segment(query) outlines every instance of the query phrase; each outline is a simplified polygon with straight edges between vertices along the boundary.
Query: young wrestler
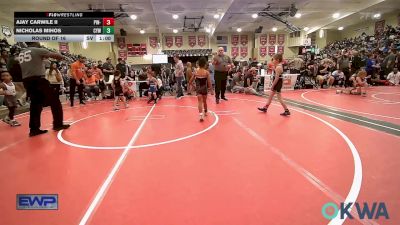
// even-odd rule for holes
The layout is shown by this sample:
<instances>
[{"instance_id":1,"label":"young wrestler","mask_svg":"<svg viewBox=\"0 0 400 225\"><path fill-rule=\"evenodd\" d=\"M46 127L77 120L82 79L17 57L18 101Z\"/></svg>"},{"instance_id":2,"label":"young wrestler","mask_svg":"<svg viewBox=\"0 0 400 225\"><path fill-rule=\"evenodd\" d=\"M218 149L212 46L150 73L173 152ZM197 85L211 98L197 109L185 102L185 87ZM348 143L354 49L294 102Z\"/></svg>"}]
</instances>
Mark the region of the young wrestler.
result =
<instances>
[{"instance_id":1,"label":"young wrestler","mask_svg":"<svg viewBox=\"0 0 400 225\"><path fill-rule=\"evenodd\" d=\"M268 107L271 103L274 96L276 94L279 101L285 111L279 115L286 116L290 115L290 113L286 105L283 101L281 95L281 90L283 83L283 75L282 77L283 71L282 61L283 59L282 54L275 54L273 57L273 62L275 69L272 87L271 88L271 93L265 106L261 108L261 106L257 109L263 112L267 112Z\"/></svg>"},{"instance_id":2,"label":"young wrestler","mask_svg":"<svg viewBox=\"0 0 400 225\"><path fill-rule=\"evenodd\" d=\"M191 78L188 84L192 84L193 80L195 80L196 87L196 91L198 102L199 118L200 122L204 121L204 116L208 115L207 114L207 98L208 90L210 90L212 95L214 94L212 88L210 74L208 70L206 69L207 61L205 57L201 57L198 63L199 63L199 67L192 77Z\"/></svg>"}]
</instances>

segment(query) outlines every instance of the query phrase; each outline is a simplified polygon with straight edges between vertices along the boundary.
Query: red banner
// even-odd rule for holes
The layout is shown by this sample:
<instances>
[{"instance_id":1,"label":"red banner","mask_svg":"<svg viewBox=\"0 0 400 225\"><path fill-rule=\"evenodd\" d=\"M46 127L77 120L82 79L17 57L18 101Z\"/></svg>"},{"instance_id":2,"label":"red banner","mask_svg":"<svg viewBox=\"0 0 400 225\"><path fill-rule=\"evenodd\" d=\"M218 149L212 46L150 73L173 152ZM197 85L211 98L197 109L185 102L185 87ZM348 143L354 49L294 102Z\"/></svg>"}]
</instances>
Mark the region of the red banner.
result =
<instances>
[{"instance_id":1,"label":"red banner","mask_svg":"<svg viewBox=\"0 0 400 225\"><path fill-rule=\"evenodd\" d=\"M158 38L156 37L149 37L149 41L150 45L152 48L156 48L158 43Z\"/></svg>"},{"instance_id":2,"label":"red banner","mask_svg":"<svg viewBox=\"0 0 400 225\"><path fill-rule=\"evenodd\" d=\"M262 45L266 45L267 43L267 35L260 35L259 39L260 37L260 44Z\"/></svg>"},{"instance_id":3,"label":"red banner","mask_svg":"<svg viewBox=\"0 0 400 225\"><path fill-rule=\"evenodd\" d=\"M206 36L204 35L199 35L198 38L198 45L202 47L206 44Z\"/></svg>"},{"instance_id":4,"label":"red banner","mask_svg":"<svg viewBox=\"0 0 400 225\"><path fill-rule=\"evenodd\" d=\"M59 52L64 53L69 53L69 44L65 42L60 42L59 45Z\"/></svg>"},{"instance_id":5,"label":"red banner","mask_svg":"<svg viewBox=\"0 0 400 225\"><path fill-rule=\"evenodd\" d=\"M265 45L264 47L260 47L260 56L265 57L267 54L267 48Z\"/></svg>"},{"instance_id":6,"label":"red banner","mask_svg":"<svg viewBox=\"0 0 400 225\"><path fill-rule=\"evenodd\" d=\"M127 54L129 57L136 56L135 53L134 49L135 51L133 44L127 44Z\"/></svg>"},{"instance_id":7,"label":"red banner","mask_svg":"<svg viewBox=\"0 0 400 225\"><path fill-rule=\"evenodd\" d=\"M175 36L175 45L180 48L181 46L182 48L183 42L183 37L181 36Z\"/></svg>"},{"instance_id":8,"label":"red banner","mask_svg":"<svg viewBox=\"0 0 400 225\"><path fill-rule=\"evenodd\" d=\"M247 46L245 47L241 47L240 50L240 54L242 58L243 56L243 58L247 56L248 54L248 50Z\"/></svg>"},{"instance_id":9,"label":"red banner","mask_svg":"<svg viewBox=\"0 0 400 225\"><path fill-rule=\"evenodd\" d=\"M193 48L196 44L196 36L188 36L188 42L189 46Z\"/></svg>"},{"instance_id":10,"label":"red banner","mask_svg":"<svg viewBox=\"0 0 400 225\"><path fill-rule=\"evenodd\" d=\"M385 25L385 20L379 20L381 21L377 21L375 24L375 34L377 34L382 35L384 31Z\"/></svg>"},{"instance_id":11,"label":"red banner","mask_svg":"<svg viewBox=\"0 0 400 225\"><path fill-rule=\"evenodd\" d=\"M165 43L168 48L171 48L173 45L173 37L171 36L166 36L165 39Z\"/></svg>"},{"instance_id":12,"label":"red banner","mask_svg":"<svg viewBox=\"0 0 400 225\"><path fill-rule=\"evenodd\" d=\"M248 43L248 36L246 35L241 35L240 37L240 41L242 45L246 46Z\"/></svg>"},{"instance_id":13,"label":"red banner","mask_svg":"<svg viewBox=\"0 0 400 225\"><path fill-rule=\"evenodd\" d=\"M269 44L271 45L275 45L276 43L276 34L269 34Z\"/></svg>"},{"instance_id":14,"label":"red banner","mask_svg":"<svg viewBox=\"0 0 400 225\"><path fill-rule=\"evenodd\" d=\"M231 54L232 57L237 57L239 54L239 47L232 47Z\"/></svg>"},{"instance_id":15,"label":"red banner","mask_svg":"<svg viewBox=\"0 0 400 225\"><path fill-rule=\"evenodd\" d=\"M279 45L283 45L285 42L285 34L278 34L278 43Z\"/></svg>"},{"instance_id":16,"label":"red banner","mask_svg":"<svg viewBox=\"0 0 400 225\"><path fill-rule=\"evenodd\" d=\"M278 46L277 49L277 53L285 54L284 53L284 46Z\"/></svg>"},{"instance_id":17,"label":"red banner","mask_svg":"<svg viewBox=\"0 0 400 225\"><path fill-rule=\"evenodd\" d=\"M117 37L118 48L121 49L126 49L126 46L125 37Z\"/></svg>"},{"instance_id":18,"label":"red banner","mask_svg":"<svg viewBox=\"0 0 400 225\"><path fill-rule=\"evenodd\" d=\"M140 55L146 55L147 53L147 45L145 44L140 44Z\"/></svg>"},{"instance_id":19,"label":"red banner","mask_svg":"<svg viewBox=\"0 0 400 225\"><path fill-rule=\"evenodd\" d=\"M146 44L127 44L127 55L128 57L132 57L146 55L147 53L147 49Z\"/></svg>"},{"instance_id":20,"label":"red banner","mask_svg":"<svg viewBox=\"0 0 400 225\"><path fill-rule=\"evenodd\" d=\"M231 44L235 46L238 45L239 41L239 35L232 35L231 38Z\"/></svg>"},{"instance_id":21,"label":"red banner","mask_svg":"<svg viewBox=\"0 0 400 225\"><path fill-rule=\"evenodd\" d=\"M275 46L268 46L268 54L271 56L275 54Z\"/></svg>"},{"instance_id":22,"label":"red banner","mask_svg":"<svg viewBox=\"0 0 400 225\"><path fill-rule=\"evenodd\" d=\"M118 58L123 58L121 59L126 60L127 58L127 51L125 50L118 50Z\"/></svg>"}]
</instances>

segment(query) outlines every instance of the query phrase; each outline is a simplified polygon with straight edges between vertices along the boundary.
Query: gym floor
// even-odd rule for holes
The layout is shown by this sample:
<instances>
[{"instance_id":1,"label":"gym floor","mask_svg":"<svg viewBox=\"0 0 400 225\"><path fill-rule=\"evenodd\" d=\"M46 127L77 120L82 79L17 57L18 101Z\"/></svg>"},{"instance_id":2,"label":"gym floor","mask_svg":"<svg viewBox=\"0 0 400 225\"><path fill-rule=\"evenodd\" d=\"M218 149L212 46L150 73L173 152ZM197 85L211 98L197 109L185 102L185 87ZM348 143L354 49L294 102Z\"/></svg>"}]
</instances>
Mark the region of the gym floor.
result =
<instances>
[{"instance_id":1,"label":"gym floor","mask_svg":"<svg viewBox=\"0 0 400 225\"><path fill-rule=\"evenodd\" d=\"M70 107L64 104L64 119L73 123L70 129L28 138L29 113L20 114L15 118L23 124L19 127L10 127L4 123L0 124L0 213L0 224L9 225L29 224L34 225L72 224L113 225L207 225L326 224L330 222L321 215L321 207L328 202L385 202L391 220L334 219L337 224L400 224L400 179L396 171L400 171L400 92L398 87L373 87L368 89L367 97L339 94L332 90L302 90L283 93L292 113L289 117L281 117L282 107L275 102L266 114L255 109L264 104L265 99L254 96L238 94L227 95L229 100L216 105L213 96L209 96L208 103L210 112L204 122L198 122L197 97L185 97L181 99L164 98L155 105L147 105L145 99L131 101L128 110L113 111L111 100L92 102L82 106ZM16 210L16 194L58 194L59 209L54 211L38 210ZM48 108L42 114L42 128L51 129L52 117Z\"/></svg>"}]
</instances>

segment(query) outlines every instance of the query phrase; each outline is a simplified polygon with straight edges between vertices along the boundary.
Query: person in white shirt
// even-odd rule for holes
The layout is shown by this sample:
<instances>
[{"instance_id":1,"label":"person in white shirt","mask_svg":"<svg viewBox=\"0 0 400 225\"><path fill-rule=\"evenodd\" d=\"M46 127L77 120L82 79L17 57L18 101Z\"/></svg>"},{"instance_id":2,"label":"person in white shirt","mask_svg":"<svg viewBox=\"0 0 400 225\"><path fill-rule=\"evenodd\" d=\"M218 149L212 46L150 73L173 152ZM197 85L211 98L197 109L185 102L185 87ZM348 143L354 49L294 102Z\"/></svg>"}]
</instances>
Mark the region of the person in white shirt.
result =
<instances>
[{"instance_id":1,"label":"person in white shirt","mask_svg":"<svg viewBox=\"0 0 400 225\"><path fill-rule=\"evenodd\" d=\"M175 77L177 88L177 98L181 98L183 95L182 82L184 78L184 67L182 62L180 59L179 55L175 54L177 55L174 55L175 67Z\"/></svg>"},{"instance_id":2,"label":"person in white shirt","mask_svg":"<svg viewBox=\"0 0 400 225\"><path fill-rule=\"evenodd\" d=\"M389 85L399 85L400 81L400 71L399 73L398 68L393 68L393 70L387 77L387 79L389 83Z\"/></svg>"},{"instance_id":3,"label":"person in white shirt","mask_svg":"<svg viewBox=\"0 0 400 225\"><path fill-rule=\"evenodd\" d=\"M50 83L50 85L54 90L56 94L60 94L61 84L62 86L63 82L62 76L60 72L57 67L57 63L55 62L51 62L50 65L49 69L46 70L45 75L45 79L47 79Z\"/></svg>"},{"instance_id":4,"label":"person in white shirt","mask_svg":"<svg viewBox=\"0 0 400 225\"><path fill-rule=\"evenodd\" d=\"M338 86L343 86L345 81L345 77L344 73L340 70L336 70L332 73L332 77L334 77L334 83L331 85Z\"/></svg>"}]
</instances>

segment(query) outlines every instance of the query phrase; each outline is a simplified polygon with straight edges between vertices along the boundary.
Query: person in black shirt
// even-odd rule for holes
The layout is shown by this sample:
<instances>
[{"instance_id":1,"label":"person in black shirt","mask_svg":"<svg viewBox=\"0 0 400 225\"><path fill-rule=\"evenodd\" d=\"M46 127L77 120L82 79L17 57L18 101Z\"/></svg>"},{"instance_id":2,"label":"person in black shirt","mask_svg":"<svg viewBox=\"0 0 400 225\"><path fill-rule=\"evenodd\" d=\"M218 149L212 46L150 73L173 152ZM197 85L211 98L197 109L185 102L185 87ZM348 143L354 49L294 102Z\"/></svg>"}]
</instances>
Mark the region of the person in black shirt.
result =
<instances>
[{"instance_id":1,"label":"person in black shirt","mask_svg":"<svg viewBox=\"0 0 400 225\"><path fill-rule=\"evenodd\" d=\"M102 68L105 82L108 82L109 80L109 76L112 75L113 75L115 69L114 68L114 67L111 62L111 58L108 57L106 60L106 63L103 64Z\"/></svg>"},{"instance_id":2,"label":"person in black shirt","mask_svg":"<svg viewBox=\"0 0 400 225\"><path fill-rule=\"evenodd\" d=\"M99 68L102 72L103 74L103 64L101 60L100 59L97 63L97 68Z\"/></svg>"},{"instance_id":3,"label":"person in black shirt","mask_svg":"<svg viewBox=\"0 0 400 225\"><path fill-rule=\"evenodd\" d=\"M121 73L121 77L124 78L125 78L125 76L129 75L129 70L126 64L125 65L125 61L121 58L118 58L118 62L119 62L116 66L116 70L119 70Z\"/></svg>"}]
</instances>

